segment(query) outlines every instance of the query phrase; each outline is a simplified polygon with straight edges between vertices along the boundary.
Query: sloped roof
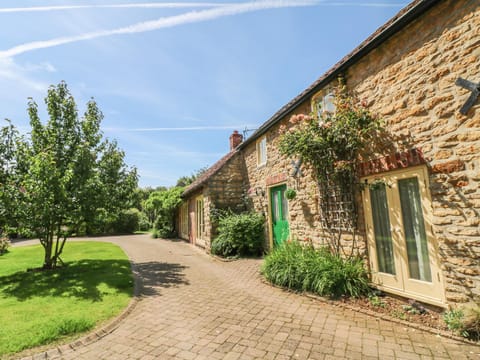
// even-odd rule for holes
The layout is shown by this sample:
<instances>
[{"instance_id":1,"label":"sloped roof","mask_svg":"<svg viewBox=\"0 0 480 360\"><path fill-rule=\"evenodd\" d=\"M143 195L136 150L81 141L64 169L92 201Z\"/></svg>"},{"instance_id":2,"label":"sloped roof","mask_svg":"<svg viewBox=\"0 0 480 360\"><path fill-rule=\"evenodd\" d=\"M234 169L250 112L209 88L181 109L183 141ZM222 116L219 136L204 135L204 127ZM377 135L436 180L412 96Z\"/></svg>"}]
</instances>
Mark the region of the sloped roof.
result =
<instances>
[{"instance_id":1,"label":"sloped roof","mask_svg":"<svg viewBox=\"0 0 480 360\"><path fill-rule=\"evenodd\" d=\"M426 12L428 10L443 0L414 0L378 29L351 52L343 58L313 83L307 88L279 110L268 120L264 123L248 138L239 145L239 149L243 148L247 145L266 132L270 128L291 112L303 102L334 80L348 68L358 61L372 50L380 45L403 28Z\"/></svg>"},{"instance_id":2,"label":"sloped roof","mask_svg":"<svg viewBox=\"0 0 480 360\"><path fill-rule=\"evenodd\" d=\"M213 165L204 172L193 182L186 188L182 194L182 197L185 197L199 189L214 175L237 153L236 148L228 153L219 160Z\"/></svg>"}]
</instances>

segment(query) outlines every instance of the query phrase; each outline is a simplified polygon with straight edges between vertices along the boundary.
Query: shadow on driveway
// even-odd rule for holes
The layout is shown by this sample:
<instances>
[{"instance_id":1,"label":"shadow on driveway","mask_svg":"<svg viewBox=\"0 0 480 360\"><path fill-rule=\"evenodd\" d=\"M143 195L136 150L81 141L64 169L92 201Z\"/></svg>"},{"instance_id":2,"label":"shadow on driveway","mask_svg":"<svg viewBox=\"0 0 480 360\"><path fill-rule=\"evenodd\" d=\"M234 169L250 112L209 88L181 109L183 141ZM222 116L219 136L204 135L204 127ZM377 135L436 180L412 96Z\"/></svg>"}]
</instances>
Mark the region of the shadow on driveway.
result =
<instances>
[{"instance_id":1,"label":"shadow on driveway","mask_svg":"<svg viewBox=\"0 0 480 360\"><path fill-rule=\"evenodd\" d=\"M189 285L189 283L185 276L184 271L187 267L181 264L152 261L153 262L134 263L133 268L134 274L140 279L140 296L148 296L159 295L159 288L164 288L175 287L183 285Z\"/></svg>"},{"instance_id":2,"label":"shadow on driveway","mask_svg":"<svg viewBox=\"0 0 480 360\"><path fill-rule=\"evenodd\" d=\"M54 270L38 271L22 271L6 276L0 276L0 297L13 297L20 301L24 301L33 297L44 297L48 296L63 297L71 297L96 301L102 301L104 294L101 285L107 285L111 292L132 294L133 282L130 270L130 261L122 259L96 260L90 259L78 260L80 261L67 262L65 267L61 267ZM189 284L183 271L188 267L178 264L153 261L152 262L134 263L132 268L133 272L138 278L140 282L140 295L145 296L159 295L159 289Z\"/></svg>"}]
</instances>

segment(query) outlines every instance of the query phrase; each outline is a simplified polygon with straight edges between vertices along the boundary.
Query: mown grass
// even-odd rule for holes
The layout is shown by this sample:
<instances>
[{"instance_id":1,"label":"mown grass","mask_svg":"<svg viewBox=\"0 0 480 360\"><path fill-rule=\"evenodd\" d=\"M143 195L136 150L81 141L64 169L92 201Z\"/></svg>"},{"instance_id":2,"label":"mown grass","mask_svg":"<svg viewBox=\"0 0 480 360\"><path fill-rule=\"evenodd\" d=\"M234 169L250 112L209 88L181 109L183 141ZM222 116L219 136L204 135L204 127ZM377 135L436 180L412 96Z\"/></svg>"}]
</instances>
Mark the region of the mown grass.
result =
<instances>
[{"instance_id":1,"label":"mown grass","mask_svg":"<svg viewBox=\"0 0 480 360\"><path fill-rule=\"evenodd\" d=\"M0 356L21 351L25 349L65 339L93 328L98 324L118 314L125 308L133 294L133 279L129 262L124 252L114 244L98 242L67 242L62 258L67 266L53 271L26 271L26 269L38 268L42 265L43 249L40 245L10 248L9 252L0 257Z\"/></svg>"}]
</instances>

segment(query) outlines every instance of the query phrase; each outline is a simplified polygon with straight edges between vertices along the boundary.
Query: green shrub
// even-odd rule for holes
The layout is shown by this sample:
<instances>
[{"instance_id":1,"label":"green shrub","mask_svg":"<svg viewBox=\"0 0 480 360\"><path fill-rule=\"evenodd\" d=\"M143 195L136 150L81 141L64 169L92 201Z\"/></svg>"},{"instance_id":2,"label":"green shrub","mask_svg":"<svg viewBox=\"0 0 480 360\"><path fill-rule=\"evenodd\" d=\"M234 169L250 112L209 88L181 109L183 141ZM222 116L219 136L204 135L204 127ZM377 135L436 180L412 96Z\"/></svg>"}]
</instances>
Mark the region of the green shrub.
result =
<instances>
[{"instance_id":1,"label":"green shrub","mask_svg":"<svg viewBox=\"0 0 480 360\"><path fill-rule=\"evenodd\" d=\"M4 253L8 252L8 248L10 247L10 241L7 237L1 236L0 237L0 255L4 254Z\"/></svg>"},{"instance_id":2,"label":"green shrub","mask_svg":"<svg viewBox=\"0 0 480 360\"><path fill-rule=\"evenodd\" d=\"M72 233L79 235L87 234L88 235L100 235L123 234L133 234L139 227L140 219L143 214L137 209L133 208L126 210L122 210L116 214L109 213L106 209L101 208L96 210L96 214L91 222L85 223L76 229L72 229Z\"/></svg>"},{"instance_id":3,"label":"green shrub","mask_svg":"<svg viewBox=\"0 0 480 360\"><path fill-rule=\"evenodd\" d=\"M466 334L462 334L463 328L463 323L465 315L462 309L450 309L443 314L443 319L448 329L454 332L458 333L462 335Z\"/></svg>"},{"instance_id":4,"label":"green shrub","mask_svg":"<svg viewBox=\"0 0 480 360\"><path fill-rule=\"evenodd\" d=\"M176 232L172 222L164 217L165 216L158 216L154 224L154 229L155 229L157 233L159 238L172 238L176 236Z\"/></svg>"},{"instance_id":5,"label":"green shrub","mask_svg":"<svg viewBox=\"0 0 480 360\"><path fill-rule=\"evenodd\" d=\"M142 231L147 231L151 229L151 225L146 214L142 212L140 212L140 216L137 230Z\"/></svg>"},{"instance_id":6,"label":"green shrub","mask_svg":"<svg viewBox=\"0 0 480 360\"><path fill-rule=\"evenodd\" d=\"M291 188L287 188L285 192L285 197L289 200L293 200L296 196L296 190Z\"/></svg>"},{"instance_id":7,"label":"green shrub","mask_svg":"<svg viewBox=\"0 0 480 360\"><path fill-rule=\"evenodd\" d=\"M224 257L234 257L238 255L237 250L233 245L233 243L225 236L220 236L218 237L212 241L211 246L211 250L212 254L217 255Z\"/></svg>"},{"instance_id":8,"label":"green shrub","mask_svg":"<svg viewBox=\"0 0 480 360\"><path fill-rule=\"evenodd\" d=\"M333 254L326 248L315 249L312 245L305 246L295 241L285 243L266 256L261 270L266 279L274 284L292 289L312 292L322 296L336 297L345 296L357 297L369 293L368 273L361 259L357 258L344 259L337 255Z\"/></svg>"},{"instance_id":9,"label":"green shrub","mask_svg":"<svg viewBox=\"0 0 480 360\"><path fill-rule=\"evenodd\" d=\"M172 187L171 189L165 190L154 191L144 203L144 210L148 217L153 223L153 228L157 230L159 237L166 238L172 238L177 235L175 225L175 216L177 208L182 203L181 195L183 191L183 187Z\"/></svg>"},{"instance_id":10,"label":"green shrub","mask_svg":"<svg viewBox=\"0 0 480 360\"><path fill-rule=\"evenodd\" d=\"M262 215L255 213L230 214L219 217L218 237L213 240L211 246L211 250L213 254L225 257L252 255L257 256L262 254L264 242L264 226L265 220Z\"/></svg>"},{"instance_id":11,"label":"green shrub","mask_svg":"<svg viewBox=\"0 0 480 360\"><path fill-rule=\"evenodd\" d=\"M138 229L140 218L140 211L134 207L130 209L121 211L115 220L112 225L112 229L111 229L114 234L129 234L133 233Z\"/></svg>"},{"instance_id":12,"label":"green shrub","mask_svg":"<svg viewBox=\"0 0 480 360\"><path fill-rule=\"evenodd\" d=\"M462 336L476 341L480 340L480 307L478 304L477 306L465 309L453 309L446 311L443 315L443 319L446 324L448 329Z\"/></svg>"}]
</instances>

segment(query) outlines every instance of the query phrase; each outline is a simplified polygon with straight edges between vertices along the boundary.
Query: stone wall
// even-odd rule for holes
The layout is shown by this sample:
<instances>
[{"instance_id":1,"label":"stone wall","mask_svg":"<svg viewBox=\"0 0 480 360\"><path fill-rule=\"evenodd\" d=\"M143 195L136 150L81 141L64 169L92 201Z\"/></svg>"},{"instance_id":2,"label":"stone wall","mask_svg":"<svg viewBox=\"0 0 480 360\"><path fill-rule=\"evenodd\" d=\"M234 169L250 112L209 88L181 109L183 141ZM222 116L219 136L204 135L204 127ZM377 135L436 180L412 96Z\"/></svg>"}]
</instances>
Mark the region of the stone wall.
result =
<instances>
[{"instance_id":1,"label":"stone wall","mask_svg":"<svg viewBox=\"0 0 480 360\"><path fill-rule=\"evenodd\" d=\"M355 91L372 112L385 119L388 130L396 134L402 134L411 138L410 146L422 148L429 169L433 219L433 232L438 245L446 287L446 299L449 304L480 301L480 98L465 117L458 111L471 93L455 85L456 78L461 77L476 82L480 82L480 13L478 1L455 0L445 0L365 56L344 73L348 88ZM283 183L297 190L297 197L289 203L289 209L291 237L301 240L310 240L319 245L325 242L325 234L320 227L319 193L311 169L302 165L303 176L296 178L290 176L292 169L291 160L281 156L278 150L279 128L283 123L288 129L291 125L288 121L291 114L310 113L310 98L267 131L267 162L265 166L257 167L256 146L254 141L244 149L249 189L264 188L265 196L258 196L254 191L250 191L254 208L269 217L268 187ZM359 246L365 250L363 209L359 198ZM267 228L268 237L271 245L271 231Z\"/></svg>"},{"instance_id":2,"label":"stone wall","mask_svg":"<svg viewBox=\"0 0 480 360\"><path fill-rule=\"evenodd\" d=\"M430 169L430 189L433 211L433 231L438 244L446 285L446 296L449 303L480 301L480 99L465 117L458 112L471 93L455 85L456 78L461 77L476 82L480 82L480 6L478 1L459 1L449 0L443 2L366 56L346 72L347 86L356 91L360 98L368 104L372 112L380 115L386 122L390 131L397 134L402 133L412 138L414 145L422 149Z\"/></svg>"},{"instance_id":3,"label":"stone wall","mask_svg":"<svg viewBox=\"0 0 480 360\"><path fill-rule=\"evenodd\" d=\"M281 134L280 127L285 127L286 131L293 126L289 121L291 114L288 115L269 130L266 135L267 141L267 164L257 167L256 146L254 142L244 149L244 155L247 171L249 192L255 210L264 214L267 219L267 234L268 248L272 247L269 199L269 189L277 185L285 184L290 188L296 189L297 195L295 199L289 201L289 215L290 237L302 241L311 241L315 244L320 245L325 243L325 234L321 232L319 201L319 194L317 185L311 169L305 164L301 165L302 176L292 177L293 166L291 161L297 161L297 158L288 158L280 154L278 147L279 138ZM310 101L306 101L291 113L310 113Z\"/></svg>"},{"instance_id":4,"label":"stone wall","mask_svg":"<svg viewBox=\"0 0 480 360\"><path fill-rule=\"evenodd\" d=\"M248 185L254 209L265 214L267 221L266 238L268 242L267 249L273 246L272 234L270 230L271 225L269 199L269 189L277 185L286 184L288 188L294 188L297 193L296 197L288 202L290 238L300 241L312 242L316 246L327 245L333 234L321 226L320 192L312 169L305 163L301 165L302 176L292 176L293 168L292 161L297 161L297 158L288 158L279 152L280 127L285 128L285 132L294 126L289 121L291 115L289 114L267 132L267 164L257 167L256 148L255 142L244 149L245 163L247 167ZM355 251L365 255L366 245L363 233L357 229L355 240L351 233L345 233L342 237L342 244L346 252ZM311 108L310 99L294 110L291 114L310 113ZM264 196L256 194L255 189L263 189ZM359 217L359 228L363 229L363 218Z\"/></svg>"},{"instance_id":5,"label":"stone wall","mask_svg":"<svg viewBox=\"0 0 480 360\"><path fill-rule=\"evenodd\" d=\"M203 189L205 218L205 234L204 238L206 243L205 248L209 253L211 242L217 234L217 225L214 219L214 213L218 210L223 210L230 209L235 212L246 211L246 207L244 199L245 195L245 168L242 155L239 153L232 158L216 173L210 177Z\"/></svg>"}]
</instances>

